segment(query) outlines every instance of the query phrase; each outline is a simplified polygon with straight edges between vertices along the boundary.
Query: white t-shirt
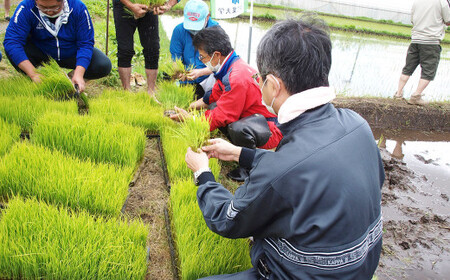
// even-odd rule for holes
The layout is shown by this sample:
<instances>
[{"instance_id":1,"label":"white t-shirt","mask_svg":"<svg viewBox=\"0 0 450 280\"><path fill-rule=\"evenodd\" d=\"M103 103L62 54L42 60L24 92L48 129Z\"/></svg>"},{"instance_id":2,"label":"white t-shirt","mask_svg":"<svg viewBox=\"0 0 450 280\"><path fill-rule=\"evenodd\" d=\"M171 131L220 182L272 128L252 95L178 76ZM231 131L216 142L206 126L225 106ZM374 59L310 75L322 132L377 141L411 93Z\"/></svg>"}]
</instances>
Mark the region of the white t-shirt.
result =
<instances>
[{"instance_id":1,"label":"white t-shirt","mask_svg":"<svg viewBox=\"0 0 450 280\"><path fill-rule=\"evenodd\" d=\"M411 37L412 39L412 43L425 44L439 44L444 37L445 36L446 24L450 23L450 0L415 0L412 7L411 14L411 21L413 25Z\"/></svg>"}]
</instances>

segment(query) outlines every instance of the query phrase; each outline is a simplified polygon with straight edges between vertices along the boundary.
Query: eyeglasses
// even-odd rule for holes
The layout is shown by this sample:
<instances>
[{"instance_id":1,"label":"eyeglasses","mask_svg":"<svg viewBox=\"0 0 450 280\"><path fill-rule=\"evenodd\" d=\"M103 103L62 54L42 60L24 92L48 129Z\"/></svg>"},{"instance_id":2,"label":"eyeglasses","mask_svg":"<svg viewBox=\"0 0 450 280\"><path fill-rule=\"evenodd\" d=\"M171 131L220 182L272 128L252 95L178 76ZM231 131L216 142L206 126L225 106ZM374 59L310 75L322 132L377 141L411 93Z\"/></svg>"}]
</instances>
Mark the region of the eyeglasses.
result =
<instances>
[{"instance_id":1,"label":"eyeglasses","mask_svg":"<svg viewBox=\"0 0 450 280\"><path fill-rule=\"evenodd\" d=\"M201 55L200 54L198 58L200 59L198 60L204 61L202 60L206 58Z\"/></svg>"},{"instance_id":2,"label":"eyeglasses","mask_svg":"<svg viewBox=\"0 0 450 280\"><path fill-rule=\"evenodd\" d=\"M62 8L62 6L55 7L49 8L42 8L37 5L35 6L42 12L46 13L53 12L57 12L61 10Z\"/></svg>"}]
</instances>

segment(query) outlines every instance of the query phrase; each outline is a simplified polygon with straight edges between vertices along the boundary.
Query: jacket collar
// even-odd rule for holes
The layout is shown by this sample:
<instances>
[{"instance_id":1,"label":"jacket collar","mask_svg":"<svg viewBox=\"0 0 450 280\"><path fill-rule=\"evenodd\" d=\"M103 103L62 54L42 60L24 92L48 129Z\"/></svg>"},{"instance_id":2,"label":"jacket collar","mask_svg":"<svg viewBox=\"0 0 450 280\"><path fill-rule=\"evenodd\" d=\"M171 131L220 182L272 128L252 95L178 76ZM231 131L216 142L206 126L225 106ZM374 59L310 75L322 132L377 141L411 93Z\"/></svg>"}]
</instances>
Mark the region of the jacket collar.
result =
<instances>
[{"instance_id":1,"label":"jacket collar","mask_svg":"<svg viewBox=\"0 0 450 280\"><path fill-rule=\"evenodd\" d=\"M288 135L293 131L307 124L311 123L327 118L332 115L336 113L337 111L333 104L329 103L320 106L306 111L290 121L279 125L278 126L283 135Z\"/></svg>"},{"instance_id":2,"label":"jacket collar","mask_svg":"<svg viewBox=\"0 0 450 280\"><path fill-rule=\"evenodd\" d=\"M70 8L67 0L63 0L64 2L63 10L63 14L57 18L55 24L51 23L49 19L48 18L44 16L42 18L41 14L38 9L34 4L34 6L31 10L31 11L37 18L49 33L53 35L55 37L57 37L59 31L63 24L67 24L70 15L74 8Z\"/></svg>"},{"instance_id":3,"label":"jacket collar","mask_svg":"<svg viewBox=\"0 0 450 280\"><path fill-rule=\"evenodd\" d=\"M226 58L224 62L218 72L215 73L214 76L217 79L222 80L222 79L228 72L231 66L239 57L235 52L236 51L232 51Z\"/></svg>"}]
</instances>

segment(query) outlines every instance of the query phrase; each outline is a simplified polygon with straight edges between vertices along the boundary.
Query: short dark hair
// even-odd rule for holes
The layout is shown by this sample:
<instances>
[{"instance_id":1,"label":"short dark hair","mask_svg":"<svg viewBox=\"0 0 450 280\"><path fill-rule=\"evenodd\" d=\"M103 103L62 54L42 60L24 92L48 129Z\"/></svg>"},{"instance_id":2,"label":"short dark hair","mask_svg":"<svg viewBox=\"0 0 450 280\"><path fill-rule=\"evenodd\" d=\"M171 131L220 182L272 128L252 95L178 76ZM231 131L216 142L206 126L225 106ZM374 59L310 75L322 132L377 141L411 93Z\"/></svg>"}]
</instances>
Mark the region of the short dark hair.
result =
<instances>
[{"instance_id":1,"label":"short dark hair","mask_svg":"<svg viewBox=\"0 0 450 280\"><path fill-rule=\"evenodd\" d=\"M329 85L328 76L331 66L331 42L327 25L320 19L308 17L300 20L288 20L277 23L267 32L260 42L257 51L257 66L264 80L268 74L273 74L282 80L289 93L293 94L317 87Z\"/></svg>"},{"instance_id":2,"label":"short dark hair","mask_svg":"<svg viewBox=\"0 0 450 280\"><path fill-rule=\"evenodd\" d=\"M196 49L203 49L208 55L212 55L216 51L220 52L224 56L226 56L233 51L230 41L229 37L227 34L220 26L216 25L211 27L202 29L194 36L193 40L193 44Z\"/></svg>"}]
</instances>

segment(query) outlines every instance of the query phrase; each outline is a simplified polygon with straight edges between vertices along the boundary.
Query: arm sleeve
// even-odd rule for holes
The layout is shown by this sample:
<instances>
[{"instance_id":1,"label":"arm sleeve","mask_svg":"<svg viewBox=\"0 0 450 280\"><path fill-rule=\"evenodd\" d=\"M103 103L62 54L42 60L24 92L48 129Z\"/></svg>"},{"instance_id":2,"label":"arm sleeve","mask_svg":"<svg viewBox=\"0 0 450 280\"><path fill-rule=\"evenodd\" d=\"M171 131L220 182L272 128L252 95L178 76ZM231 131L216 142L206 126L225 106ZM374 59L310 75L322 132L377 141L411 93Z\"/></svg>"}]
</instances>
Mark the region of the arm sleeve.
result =
<instances>
[{"instance_id":1,"label":"arm sleeve","mask_svg":"<svg viewBox=\"0 0 450 280\"><path fill-rule=\"evenodd\" d=\"M77 44L76 42L77 47L76 66L81 66L86 69L89 67L93 52L94 42L94 31L92 21L86 6L82 4L77 15L76 14L77 20Z\"/></svg>"},{"instance_id":2,"label":"arm sleeve","mask_svg":"<svg viewBox=\"0 0 450 280\"><path fill-rule=\"evenodd\" d=\"M274 190L271 185L271 177L265 168L256 168L251 171L249 179L244 184L238 188L234 196L225 188L220 184L211 180L199 186L197 193L198 202L206 223L209 228L216 233L222 236L230 238L242 238L250 236L258 236L275 221L280 212L286 211L289 207L281 195ZM258 160L262 154L255 156L253 165L257 165Z\"/></svg>"},{"instance_id":3,"label":"arm sleeve","mask_svg":"<svg viewBox=\"0 0 450 280\"><path fill-rule=\"evenodd\" d=\"M213 110L209 110L205 112L206 117L210 119L210 130L212 131L220 127L224 127L229 124L238 120L241 115L245 104L246 98L246 94L247 90L243 83L238 82L233 84L230 83L229 89L223 93L217 101L217 106ZM214 93L214 88L210 98L210 103Z\"/></svg>"},{"instance_id":4,"label":"arm sleeve","mask_svg":"<svg viewBox=\"0 0 450 280\"><path fill-rule=\"evenodd\" d=\"M174 28L170 42L170 50L171 56L174 61L178 58L183 60L183 55L184 45L182 41L182 35L180 31L179 25Z\"/></svg>"},{"instance_id":5,"label":"arm sleeve","mask_svg":"<svg viewBox=\"0 0 450 280\"><path fill-rule=\"evenodd\" d=\"M27 38L31 30L31 24L29 17L31 12L21 4L17 8L6 30L4 43L4 47L6 52L12 60L14 64L19 65L22 61L29 60L25 52L24 47L26 43Z\"/></svg>"},{"instance_id":6,"label":"arm sleeve","mask_svg":"<svg viewBox=\"0 0 450 280\"><path fill-rule=\"evenodd\" d=\"M443 0L441 1L442 5L442 16L445 24L449 24L450 22L450 2L446 0Z\"/></svg>"}]
</instances>

